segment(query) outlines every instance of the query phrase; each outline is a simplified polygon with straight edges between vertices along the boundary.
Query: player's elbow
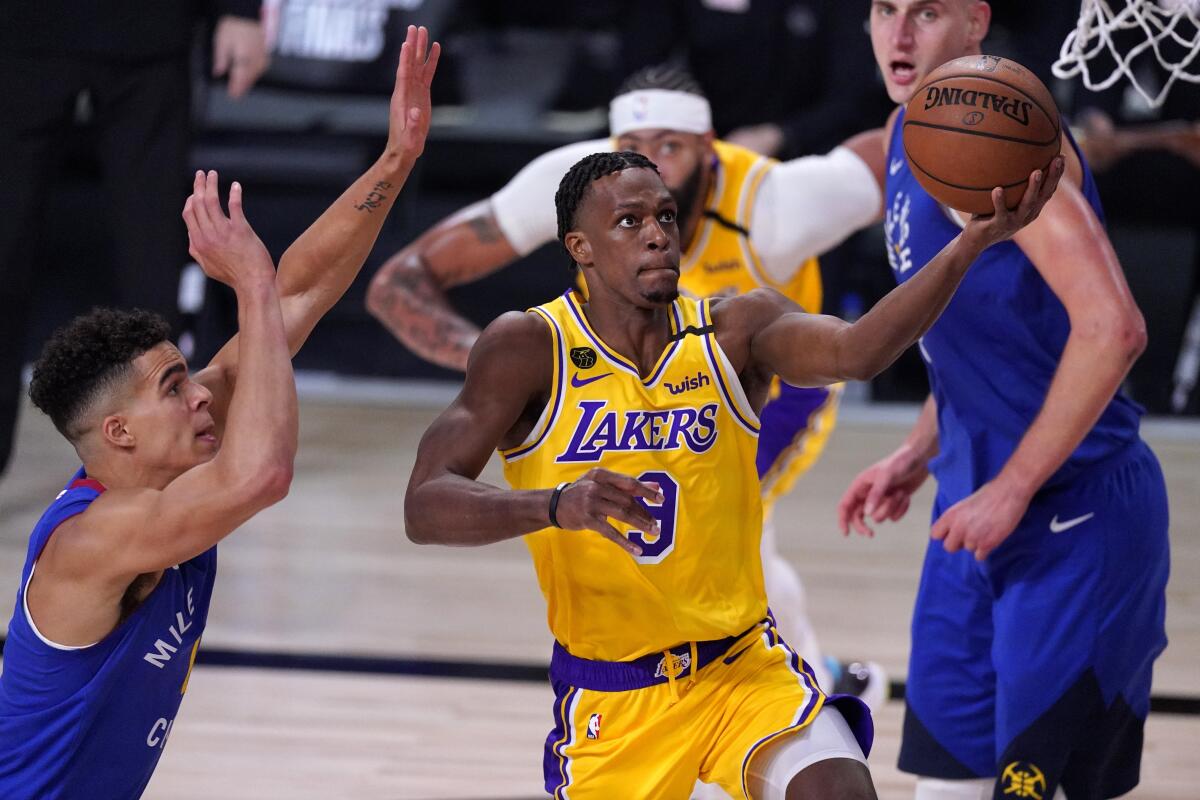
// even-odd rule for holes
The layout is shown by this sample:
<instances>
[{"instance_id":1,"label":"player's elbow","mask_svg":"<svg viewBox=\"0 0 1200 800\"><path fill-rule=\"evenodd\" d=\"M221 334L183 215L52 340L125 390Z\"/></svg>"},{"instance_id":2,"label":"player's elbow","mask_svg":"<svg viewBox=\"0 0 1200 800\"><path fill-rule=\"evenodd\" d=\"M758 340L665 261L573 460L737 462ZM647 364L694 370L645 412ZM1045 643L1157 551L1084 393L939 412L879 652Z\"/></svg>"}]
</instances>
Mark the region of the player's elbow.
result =
<instances>
[{"instance_id":1,"label":"player's elbow","mask_svg":"<svg viewBox=\"0 0 1200 800\"><path fill-rule=\"evenodd\" d=\"M420 487L410 488L405 496L404 507L404 527L407 538L414 544L425 545L438 543L435 526L429 524L430 516L422 510L422 500Z\"/></svg>"},{"instance_id":2,"label":"player's elbow","mask_svg":"<svg viewBox=\"0 0 1200 800\"><path fill-rule=\"evenodd\" d=\"M286 498L290 491L294 475L294 466L289 460L279 459L277 463L269 465L259 471L254 477L249 489L256 503L264 507L276 504Z\"/></svg>"},{"instance_id":3,"label":"player's elbow","mask_svg":"<svg viewBox=\"0 0 1200 800\"><path fill-rule=\"evenodd\" d=\"M1093 315L1080 326L1082 335L1090 340L1121 363L1129 366L1146 350L1148 339L1144 317L1136 307L1129 307L1102 314Z\"/></svg>"}]
</instances>

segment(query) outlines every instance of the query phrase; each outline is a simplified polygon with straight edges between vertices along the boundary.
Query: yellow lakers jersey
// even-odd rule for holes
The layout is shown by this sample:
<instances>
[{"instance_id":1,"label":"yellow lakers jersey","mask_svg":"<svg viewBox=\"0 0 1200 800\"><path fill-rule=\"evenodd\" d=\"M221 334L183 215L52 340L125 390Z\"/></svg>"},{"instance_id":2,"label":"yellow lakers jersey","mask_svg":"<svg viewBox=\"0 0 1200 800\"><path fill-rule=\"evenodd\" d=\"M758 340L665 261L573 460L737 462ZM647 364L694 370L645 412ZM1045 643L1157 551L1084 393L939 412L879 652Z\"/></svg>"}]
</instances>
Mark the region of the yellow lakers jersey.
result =
<instances>
[{"instance_id":1,"label":"yellow lakers jersey","mask_svg":"<svg viewBox=\"0 0 1200 800\"><path fill-rule=\"evenodd\" d=\"M761 156L745 148L716 140L713 144L719 164L701 225L681 259L680 290L696 297L742 294L758 287L769 287L781 292L810 313L820 313L822 300L822 287L818 263L815 258L809 258L786 284L775 283L763 268L749 235L753 227L753 206L762 180L778 162Z\"/></svg>"},{"instance_id":2,"label":"yellow lakers jersey","mask_svg":"<svg viewBox=\"0 0 1200 800\"><path fill-rule=\"evenodd\" d=\"M646 507L661 524L657 537L609 520L644 551L637 559L594 532L545 529L526 536L548 610L549 626L556 639L577 657L613 661L629 660L686 642L724 638L739 633L765 616L766 603L760 558L761 502L755 459L759 422L712 330L708 302L681 297L669 308L671 339L649 376L641 376L635 364L606 345L589 325L580 293L572 292L531 311L548 323L554 343L554 380L545 411L523 444L502 452L506 480L515 489L546 489L600 467L661 485L664 503Z\"/></svg>"}]
</instances>

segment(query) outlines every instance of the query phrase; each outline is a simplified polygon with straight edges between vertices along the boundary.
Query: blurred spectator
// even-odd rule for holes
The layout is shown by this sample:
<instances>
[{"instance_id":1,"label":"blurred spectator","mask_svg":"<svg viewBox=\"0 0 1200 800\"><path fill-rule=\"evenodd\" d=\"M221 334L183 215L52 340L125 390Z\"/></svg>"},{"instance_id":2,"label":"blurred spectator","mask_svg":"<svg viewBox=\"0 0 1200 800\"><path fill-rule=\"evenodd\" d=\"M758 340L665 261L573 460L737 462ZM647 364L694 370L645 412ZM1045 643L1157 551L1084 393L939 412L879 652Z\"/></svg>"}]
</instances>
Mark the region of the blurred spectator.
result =
<instances>
[{"instance_id":1,"label":"blurred spectator","mask_svg":"<svg viewBox=\"0 0 1200 800\"><path fill-rule=\"evenodd\" d=\"M664 0L648 2L632 1L622 19L624 73L629 74L642 67L678 58L698 80L714 108L714 128L719 137L781 159L828 151L849 136L878 124L891 108L876 71L864 25L869 3L838 0Z\"/></svg>"},{"instance_id":2,"label":"blurred spectator","mask_svg":"<svg viewBox=\"0 0 1200 800\"><path fill-rule=\"evenodd\" d=\"M0 415L0 473L7 467L15 428L37 243L32 240L70 128L82 117L87 119L105 184L95 206L111 234L117 268L115 296L120 305L153 309L176 321L176 295L180 270L187 260L186 235L179 215L187 193L190 102L190 52L198 20L207 19L213 28L212 73L228 80L228 93L238 98L252 86L267 64L258 0L214 0L207 4L185 0L108 0L104 2L38 0L4 3L0 15L0 215ZM81 264L75 281L96 281L91 264ZM72 221L63 219L55 226L65 238L72 235Z\"/></svg>"}]
</instances>

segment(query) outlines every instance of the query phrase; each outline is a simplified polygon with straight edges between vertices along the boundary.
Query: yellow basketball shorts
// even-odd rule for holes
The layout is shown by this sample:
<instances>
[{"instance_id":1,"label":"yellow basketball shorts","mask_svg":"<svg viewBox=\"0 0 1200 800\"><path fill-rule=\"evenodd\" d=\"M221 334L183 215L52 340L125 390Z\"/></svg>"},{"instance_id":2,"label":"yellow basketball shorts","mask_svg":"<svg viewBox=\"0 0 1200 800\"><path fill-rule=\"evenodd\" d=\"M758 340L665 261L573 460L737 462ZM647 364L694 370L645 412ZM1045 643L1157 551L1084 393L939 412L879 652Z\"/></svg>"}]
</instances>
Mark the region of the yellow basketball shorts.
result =
<instances>
[{"instance_id":1,"label":"yellow basketball shorts","mask_svg":"<svg viewBox=\"0 0 1200 800\"><path fill-rule=\"evenodd\" d=\"M770 618L739 635L718 641L687 644L630 662L603 662L577 658L556 645L550 678L556 695L555 727L547 738L544 760L546 791L556 800L572 800L625 798L687 800L697 778L719 784L734 797L747 797L746 770L751 760L766 744L809 725L827 701L838 702L865 753L869 752L872 734L869 712L855 697L825 697L808 665L780 638Z\"/></svg>"}]
</instances>

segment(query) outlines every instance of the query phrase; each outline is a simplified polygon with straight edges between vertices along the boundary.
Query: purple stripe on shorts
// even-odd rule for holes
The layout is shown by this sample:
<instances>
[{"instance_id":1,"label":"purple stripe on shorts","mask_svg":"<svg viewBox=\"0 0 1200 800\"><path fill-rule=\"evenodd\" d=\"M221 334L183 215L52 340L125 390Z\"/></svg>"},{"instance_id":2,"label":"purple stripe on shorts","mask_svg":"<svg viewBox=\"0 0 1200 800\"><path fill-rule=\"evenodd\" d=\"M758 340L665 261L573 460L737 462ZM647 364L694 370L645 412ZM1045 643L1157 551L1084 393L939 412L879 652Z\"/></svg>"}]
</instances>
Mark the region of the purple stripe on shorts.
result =
<instances>
[{"instance_id":1,"label":"purple stripe on shorts","mask_svg":"<svg viewBox=\"0 0 1200 800\"><path fill-rule=\"evenodd\" d=\"M555 701L553 715L555 726L547 737L544 755L543 770L546 792L554 798L560 797L559 791L566 787L567 779L562 750L570 741L566 716L575 695L578 690L568 685L554 683Z\"/></svg>"},{"instance_id":2,"label":"purple stripe on shorts","mask_svg":"<svg viewBox=\"0 0 1200 800\"><path fill-rule=\"evenodd\" d=\"M761 480L775 465L780 456L800 438L811 431L810 424L814 415L828 400L831 391L826 387L814 388L799 388L782 382L780 394L766 403L759 415L761 424L756 459L758 474Z\"/></svg>"}]
</instances>

